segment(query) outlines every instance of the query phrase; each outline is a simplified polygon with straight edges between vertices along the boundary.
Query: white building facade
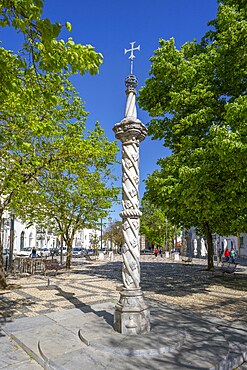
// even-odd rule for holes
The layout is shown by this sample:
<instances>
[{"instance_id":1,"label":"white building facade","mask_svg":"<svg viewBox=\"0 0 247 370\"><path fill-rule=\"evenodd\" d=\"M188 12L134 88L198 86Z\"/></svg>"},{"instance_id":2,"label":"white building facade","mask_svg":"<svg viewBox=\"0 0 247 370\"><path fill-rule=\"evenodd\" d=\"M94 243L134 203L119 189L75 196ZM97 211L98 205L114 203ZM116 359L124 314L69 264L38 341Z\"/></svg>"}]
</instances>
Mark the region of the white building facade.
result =
<instances>
[{"instance_id":1,"label":"white building facade","mask_svg":"<svg viewBox=\"0 0 247 370\"><path fill-rule=\"evenodd\" d=\"M247 259L247 233L241 233L239 236L239 253L240 257L246 257Z\"/></svg>"},{"instance_id":2,"label":"white building facade","mask_svg":"<svg viewBox=\"0 0 247 370\"><path fill-rule=\"evenodd\" d=\"M227 247L230 251L233 246L236 251L239 257L247 257L247 233L242 233L238 236L231 235L227 236L222 236L218 234L212 234L213 241L214 247L214 255L222 255ZM189 234L188 246L191 253L191 255L198 256L202 256L202 257L206 256L207 252L206 240L197 235L196 236L195 228L191 228L188 234Z\"/></svg>"},{"instance_id":3,"label":"white building facade","mask_svg":"<svg viewBox=\"0 0 247 370\"><path fill-rule=\"evenodd\" d=\"M78 231L75 235L75 237L73 243L73 247L80 247L87 250L87 249L94 248L100 248L101 242L101 231L98 229L85 229Z\"/></svg>"},{"instance_id":4,"label":"white building facade","mask_svg":"<svg viewBox=\"0 0 247 370\"><path fill-rule=\"evenodd\" d=\"M49 249L53 249L60 246L60 241L61 237L54 235L52 231L39 226L34 225L30 226L17 218L13 215L8 214L8 212L5 212L3 218L1 228L1 235L3 243L3 249L10 249L10 230L13 226L13 254L17 253L26 248L31 248L36 247L37 249L45 247ZM101 231L97 229L84 229L77 232L74 239L73 243L73 247L80 247L86 249L98 247L99 249L101 242Z\"/></svg>"}]
</instances>

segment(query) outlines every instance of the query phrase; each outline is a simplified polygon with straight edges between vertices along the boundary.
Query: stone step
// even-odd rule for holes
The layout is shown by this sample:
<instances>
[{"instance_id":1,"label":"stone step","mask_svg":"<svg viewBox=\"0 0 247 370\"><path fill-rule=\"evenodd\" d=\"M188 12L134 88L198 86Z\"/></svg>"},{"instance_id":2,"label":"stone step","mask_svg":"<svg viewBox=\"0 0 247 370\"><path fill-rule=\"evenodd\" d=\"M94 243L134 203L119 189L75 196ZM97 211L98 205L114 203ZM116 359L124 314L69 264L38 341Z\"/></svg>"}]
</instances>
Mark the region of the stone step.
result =
<instances>
[{"instance_id":1,"label":"stone step","mask_svg":"<svg viewBox=\"0 0 247 370\"><path fill-rule=\"evenodd\" d=\"M78 309L73 309L30 318L20 319L6 325L4 330L10 336L40 364L47 369L72 370L94 368L98 370L109 368L116 370L129 370L140 369L144 370L157 369L175 370L192 368L199 369L231 370L241 365L246 359L245 347L246 332L238 327L234 328L226 327L223 322L218 319L214 321L200 320L196 317L182 314L161 306L159 315L152 316L152 330L145 335L131 336L122 335L114 331L112 325L113 306L98 305L91 307L90 312L86 313Z\"/></svg>"}]
</instances>

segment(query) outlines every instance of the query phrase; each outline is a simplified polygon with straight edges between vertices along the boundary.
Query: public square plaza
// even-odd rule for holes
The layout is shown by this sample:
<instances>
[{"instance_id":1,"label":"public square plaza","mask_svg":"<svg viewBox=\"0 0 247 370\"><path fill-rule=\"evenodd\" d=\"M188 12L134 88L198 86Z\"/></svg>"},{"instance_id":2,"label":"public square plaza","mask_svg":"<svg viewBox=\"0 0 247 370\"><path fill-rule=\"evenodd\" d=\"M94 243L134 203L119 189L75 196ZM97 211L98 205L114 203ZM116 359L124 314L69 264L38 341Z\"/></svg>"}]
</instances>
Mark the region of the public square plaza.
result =
<instances>
[{"instance_id":1,"label":"public square plaza","mask_svg":"<svg viewBox=\"0 0 247 370\"><path fill-rule=\"evenodd\" d=\"M49 271L46 276L40 273L26 276L15 276L8 278L9 289L1 292L1 337L2 349L8 348L9 354L1 352L2 364L0 368L7 369L34 369L42 368L35 360L30 358L18 345L17 336L7 338L10 342L6 344L6 339L5 325L9 336L11 326L32 320L59 315L66 321L68 317L80 328L86 327L89 323L75 322L78 314L88 315L89 321L93 320L94 330L104 331L90 315L97 313L96 307L114 307L118 300L122 282L121 269L121 256L116 255L113 262L106 255L104 261L79 259L74 259L71 271L60 270L56 275L53 271ZM214 331L224 324L227 329L233 327L239 330L234 339L239 336L242 345L247 338L246 324L247 320L247 265L244 260L240 261L234 274L224 274L216 268L214 272L206 272L206 260L193 259L193 263L176 262L172 260L151 255L141 255L141 274L142 288L147 302L150 307L151 323L159 316L161 326L174 330L178 329L180 333L174 334L174 338L181 336L181 318L191 317L200 321L198 335L203 331ZM130 356L130 363L126 362L122 365L122 369L148 368L152 369L189 368L210 368L205 362L205 354L199 356L199 367L190 366L189 353L187 357L188 364L167 365L158 363L154 366L148 362L153 356L148 352L147 367L140 365L147 354L144 350L143 356ZM222 331L220 329L216 342L220 344L220 348L224 351L226 336L221 338ZM100 314L111 328L113 320L112 314L109 310L108 315ZM171 344L171 351L160 351L158 358L169 359L173 350ZM216 355L223 359L228 353L221 354L219 350ZM105 368L95 362L96 370ZM154 344L144 343L143 348L148 348ZM80 369L85 369L82 356ZM191 321L189 325L190 331L195 324ZM245 369L244 364L240 365L238 360L239 369ZM206 321L209 328L202 329ZM94 340L101 333L93 334ZM207 338L213 345L214 339ZM160 343L156 343L154 347L158 348ZM24 331L29 332L29 328L25 327ZM119 369L112 364L112 369ZM183 358L180 352L179 361ZM67 352L66 347L61 352ZM169 313L169 322L166 321ZM158 333L156 338L160 341ZM80 346L86 345L80 342Z\"/></svg>"}]
</instances>

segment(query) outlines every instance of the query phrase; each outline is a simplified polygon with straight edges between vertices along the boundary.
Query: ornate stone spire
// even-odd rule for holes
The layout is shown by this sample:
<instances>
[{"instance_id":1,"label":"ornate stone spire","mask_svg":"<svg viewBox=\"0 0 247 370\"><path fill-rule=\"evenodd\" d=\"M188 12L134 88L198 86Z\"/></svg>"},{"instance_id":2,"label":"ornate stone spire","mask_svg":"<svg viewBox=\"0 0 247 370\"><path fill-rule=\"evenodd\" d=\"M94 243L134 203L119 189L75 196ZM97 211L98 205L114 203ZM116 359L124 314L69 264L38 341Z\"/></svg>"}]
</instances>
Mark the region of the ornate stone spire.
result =
<instances>
[{"instance_id":1,"label":"ornate stone spire","mask_svg":"<svg viewBox=\"0 0 247 370\"><path fill-rule=\"evenodd\" d=\"M136 102L136 89L138 82L137 78L132 74L125 79L126 91L127 98L126 105L125 113L125 117L130 117L134 119L138 118L137 117Z\"/></svg>"},{"instance_id":2,"label":"ornate stone spire","mask_svg":"<svg viewBox=\"0 0 247 370\"><path fill-rule=\"evenodd\" d=\"M127 98L126 102L125 117L120 123L115 124L113 130L117 139L122 142L122 201L123 211L121 212L124 241L122 252L123 259L122 272L124 288L120 293L120 302L116 305L115 316L115 330L122 333L129 334L138 334L150 331L150 325L149 312L143 298L143 294L140 287L140 240L139 233L141 213L139 209L139 193L138 189L139 183L139 143L144 140L147 134L147 130L143 123L137 118L136 101L136 94L137 80L133 73L133 51L141 48L134 49L134 43L131 44L133 48L124 52L131 52L131 73L125 80Z\"/></svg>"},{"instance_id":3,"label":"ornate stone spire","mask_svg":"<svg viewBox=\"0 0 247 370\"><path fill-rule=\"evenodd\" d=\"M123 142L132 138L134 141L134 137L138 143L145 139L147 134L147 130L144 124L137 118L136 99L136 88L138 83L137 79L134 75L130 75L125 79L126 91L127 100L126 98L125 118L121 122L116 124L113 128L116 138Z\"/></svg>"},{"instance_id":4,"label":"ornate stone spire","mask_svg":"<svg viewBox=\"0 0 247 370\"><path fill-rule=\"evenodd\" d=\"M131 49L125 49L125 54L129 52L131 53L129 58L131 62L130 67L130 75L127 76L125 80L126 91L126 96L127 96L124 119L119 123L114 126L113 130L115 133L116 138L123 142L129 139L129 135L134 134L135 139L138 143L142 141L146 137L147 133L147 129L137 117L136 100L136 88L138 84L138 81L136 77L133 73L133 61L135 57L134 52L136 50L140 50L140 45L134 49L135 42L131 42Z\"/></svg>"}]
</instances>

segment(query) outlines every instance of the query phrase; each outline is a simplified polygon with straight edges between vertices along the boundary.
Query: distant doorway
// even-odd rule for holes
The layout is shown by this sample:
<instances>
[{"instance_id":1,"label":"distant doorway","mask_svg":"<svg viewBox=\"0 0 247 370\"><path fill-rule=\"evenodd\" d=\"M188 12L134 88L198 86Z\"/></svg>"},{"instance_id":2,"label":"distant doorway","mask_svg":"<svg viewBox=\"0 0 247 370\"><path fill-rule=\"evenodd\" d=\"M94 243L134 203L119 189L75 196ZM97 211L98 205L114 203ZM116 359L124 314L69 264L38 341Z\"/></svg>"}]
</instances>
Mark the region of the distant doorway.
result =
<instances>
[{"instance_id":1,"label":"distant doorway","mask_svg":"<svg viewBox=\"0 0 247 370\"><path fill-rule=\"evenodd\" d=\"M23 250L24 246L25 233L26 232L22 231L20 237L20 250Z\"/></svg>"}]
</instances>

